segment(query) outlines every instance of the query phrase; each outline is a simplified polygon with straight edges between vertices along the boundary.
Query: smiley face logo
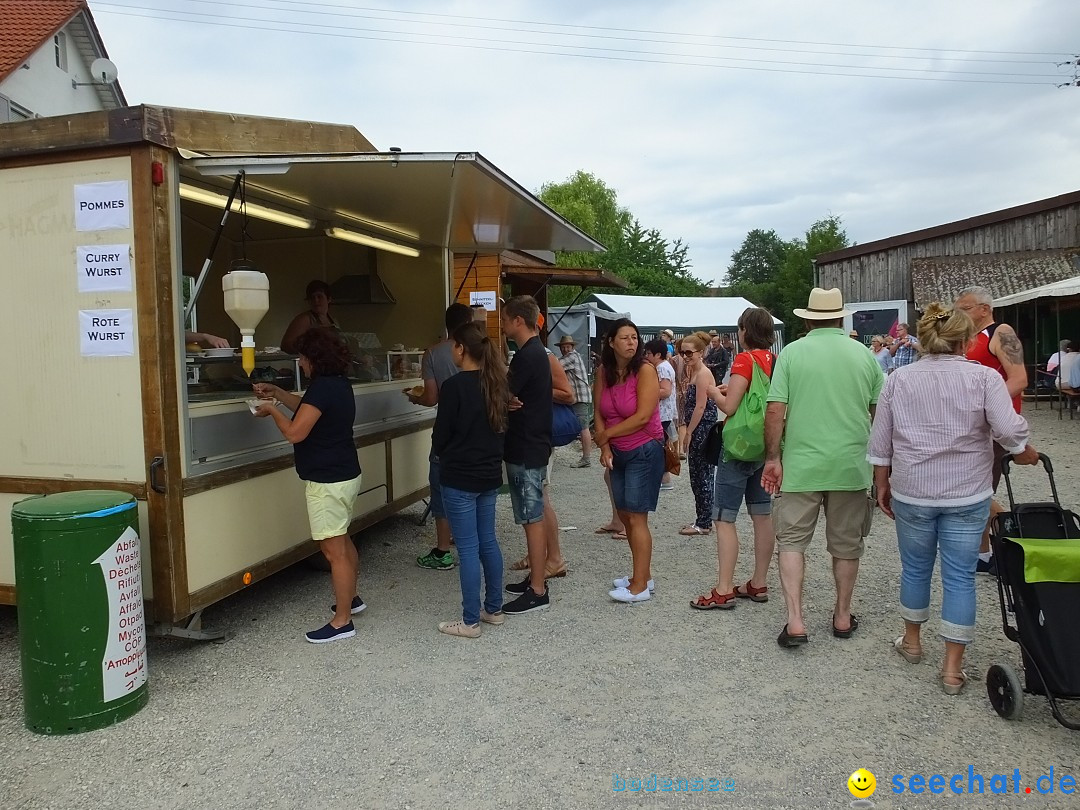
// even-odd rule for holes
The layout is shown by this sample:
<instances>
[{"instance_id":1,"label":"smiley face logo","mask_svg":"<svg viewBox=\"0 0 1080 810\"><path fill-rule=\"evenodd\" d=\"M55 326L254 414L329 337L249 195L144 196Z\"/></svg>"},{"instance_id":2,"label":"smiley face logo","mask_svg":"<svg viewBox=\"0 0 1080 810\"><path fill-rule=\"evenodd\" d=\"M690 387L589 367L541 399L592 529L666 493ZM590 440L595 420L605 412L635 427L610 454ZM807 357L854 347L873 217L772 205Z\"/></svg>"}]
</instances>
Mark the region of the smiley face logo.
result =
<instances>
[{"instance_id":1,"label":"smiley face logo","mask_svg":"<svg viewBox=\"0 0 1080 810\"><path fill-rule=\"evenodd\" d=\"M857 799L866 799L873 795L876 789L876 779L874 775L864 768L860 768L849 776L847 783L850 794Z\"/></svg>"}]
</instances>

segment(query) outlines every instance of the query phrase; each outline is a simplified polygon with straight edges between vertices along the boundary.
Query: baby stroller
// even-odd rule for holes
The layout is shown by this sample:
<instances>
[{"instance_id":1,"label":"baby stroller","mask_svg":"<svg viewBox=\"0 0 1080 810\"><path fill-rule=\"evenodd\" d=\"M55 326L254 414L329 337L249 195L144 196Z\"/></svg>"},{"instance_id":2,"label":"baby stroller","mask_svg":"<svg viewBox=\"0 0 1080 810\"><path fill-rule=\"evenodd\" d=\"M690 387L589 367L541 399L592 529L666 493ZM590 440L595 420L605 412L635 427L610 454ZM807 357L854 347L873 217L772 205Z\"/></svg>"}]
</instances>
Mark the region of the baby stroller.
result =
<instances>
[{"instance_id":1,"label":"baby stroller","mask_svg":"<svg viewBox=\"0 0 1080 810\"><path fill-rule=\"evenodd\" d=\"M1009 474L1011 455L1002 464L1010 511L999 514L992 523L991 540L997 567L997 581L1005 636L1020 645L1025 679L1024 689L1010 664L992 664L986 675L987 692L994 709L1002 718L1018 720L1023 710L1023 693L1047 696L1054 718L1065 727L1080 731L1080 722L1071 722L1063 716L1058 703L1062 700L1080 699L1080 635L1076 631L1075 616L1080 603L1080 519L1077 514L1061 507L1049 457L1039 454L1049 479L1054 502L1015 504ZM1008 613L1015 614L1015 628L1010 622Z\"/></svg>"}]
</instances>

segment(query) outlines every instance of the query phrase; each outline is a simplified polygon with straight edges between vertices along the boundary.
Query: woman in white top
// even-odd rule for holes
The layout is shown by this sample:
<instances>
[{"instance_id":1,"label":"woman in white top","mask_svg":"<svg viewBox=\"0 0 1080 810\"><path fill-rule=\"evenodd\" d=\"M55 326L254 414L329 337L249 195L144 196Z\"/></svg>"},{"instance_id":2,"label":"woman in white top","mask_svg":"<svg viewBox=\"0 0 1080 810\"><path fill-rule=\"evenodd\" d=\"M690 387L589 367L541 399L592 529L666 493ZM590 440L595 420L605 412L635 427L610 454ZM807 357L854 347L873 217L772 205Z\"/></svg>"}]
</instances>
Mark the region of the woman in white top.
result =
<instances>
[{"instance_id":1,"label":"woman in white top","mask_svg":"<svg viewBox=\"0 0 1080 810\"><path fill-rule=\"evenodd\" d=\"M929 617L930 587L935 559L940 554L943 595L940 635L945 639L945 660L940 676L945 694L958 695L968 679L962 668L965 648L974 638L976 605L974 581L979 547L991 506L993 439L1009 451L1017 464L1037 464L1038 454L1028 443L1029 429L1026 420L1015 412L1000 373L965 358L965 350L977 330L968 314L933 303L927 309L918 326L919 362L897 368L886 380L877 407L868 451L882 512L895 520L901 564L900 604L906 632L893 643L896 651L910 663L918 663L922 656L920 629Z\"/></svg>"},{"instance_id":2,"label":"woman in white top","mask_svg":"<svg viewBox=\"0 0 1080 810\"><path fill-rule=\"evenodd\" d=\"M656 368L660 387L659 408L661 423L665 436L665 441L677 440L677 428L675 424L677 418L675 370L667 359L668 345L662 338L647 341L644 348L646 361ZM674 490L674 485L671 480L671 474L665 471L660 488L662 490Z\"/></svg>"},{"instance_id":3,"label":"woman in white top","mask_svg":"<svg viewBox=\"0 0 1080 810\"><path fill-rule=\"evenodd\" d=\"M874 335L871 341L871 350L882 369L883 373L887 374L891 366L891 360L892 356L889 350L885 336L879 335Z\"/></svg>"}]
</instances>

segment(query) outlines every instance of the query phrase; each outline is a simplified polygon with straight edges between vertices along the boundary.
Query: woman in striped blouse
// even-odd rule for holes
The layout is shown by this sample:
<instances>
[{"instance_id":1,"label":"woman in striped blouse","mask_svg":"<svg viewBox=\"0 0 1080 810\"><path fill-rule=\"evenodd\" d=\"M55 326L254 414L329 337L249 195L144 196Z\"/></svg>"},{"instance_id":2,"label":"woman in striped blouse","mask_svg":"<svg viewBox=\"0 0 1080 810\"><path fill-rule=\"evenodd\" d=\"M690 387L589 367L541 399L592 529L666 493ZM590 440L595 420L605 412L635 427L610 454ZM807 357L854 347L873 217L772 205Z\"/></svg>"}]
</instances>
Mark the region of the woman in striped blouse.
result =
<instances>
[{"instance_id":1,"label":"woman in striped blouse","mask_svg":"<svg viewBox=\"0 0 1080 810\"><path fill-rule=\"evenodd\" d=\"M1016 464L1036 464L1039 455L1028 443L1029 429L1026 420L1014 411L1001 375L985 366L967 361L964 353L976 330L968 314L931 303L918 326L920 361L894 370L881 390L867 456L873 465L879 507L895 521L901 562L900 613L905 622L905 633L893 643L897 652L910 663L919 663L922 657L920 630L929 617L930 583L936 557L940 554L943 592L940 635L945 639L945 659L940 676L945 693L958 695L968 679L962 668L965 646L973 640L976 606L974 579L980 541L989 515L994 439L1012 453Z\"/></svg>"}]
</instances>

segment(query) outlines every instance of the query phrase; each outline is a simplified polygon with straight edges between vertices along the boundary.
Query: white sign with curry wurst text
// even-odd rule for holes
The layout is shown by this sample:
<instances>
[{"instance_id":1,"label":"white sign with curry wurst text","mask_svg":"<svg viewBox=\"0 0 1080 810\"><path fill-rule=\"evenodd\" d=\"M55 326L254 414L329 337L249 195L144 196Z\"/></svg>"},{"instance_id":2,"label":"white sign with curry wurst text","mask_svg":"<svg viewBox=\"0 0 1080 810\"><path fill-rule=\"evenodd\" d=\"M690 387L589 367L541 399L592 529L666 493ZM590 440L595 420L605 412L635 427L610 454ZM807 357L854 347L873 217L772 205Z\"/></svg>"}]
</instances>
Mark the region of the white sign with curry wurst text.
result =
<instances>
[{"instance_id":1,"label":"white sign with curry wurst text","mask_svg":"<svg viewBox=\"0 0 1080 810\"><path fill-rule=\"evenodd\" d=\"M82 356L134 356L133 309L97 309L97 310L79 310L81 352Z\"/></svg>"},{"instance_id":2,"label":"white sign with curry wurst text","mask_svg":"<svg viewBox=\"0 0 1080 810\"><path fill-rule=\"evenodd\" d=\"M107 245L81 246L76 247L77 256L78 292L117 291L131 292L132 288L132 279L129 244Z\"/></svg>"},{"instance_id":3,"label":"white sign with curry wurst text","mask_svg":"<svg viewBox=\"0 0 1080 810\"><path fill-rule=\"evenodd\" d=\"M74 186L75 224L77 231L95 231L131 228L129 183L125 180L83 184Z\"/></svg>"}]
</instances>

